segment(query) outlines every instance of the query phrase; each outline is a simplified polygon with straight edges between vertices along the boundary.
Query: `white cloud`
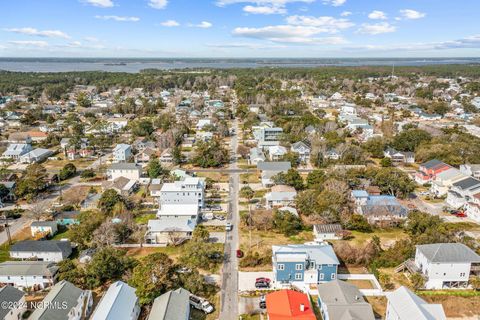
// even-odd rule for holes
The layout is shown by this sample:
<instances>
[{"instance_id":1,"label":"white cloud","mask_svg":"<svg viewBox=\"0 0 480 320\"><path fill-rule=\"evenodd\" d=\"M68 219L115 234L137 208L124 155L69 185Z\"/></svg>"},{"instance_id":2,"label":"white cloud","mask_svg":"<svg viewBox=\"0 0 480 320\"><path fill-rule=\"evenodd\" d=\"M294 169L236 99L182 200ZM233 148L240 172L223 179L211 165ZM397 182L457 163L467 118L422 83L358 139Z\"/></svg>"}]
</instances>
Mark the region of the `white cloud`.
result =
<instances>
[{"instance_id":1,"label":"white cloud","mask_svg":"<svg viewBox=\"0 0 480 320\"><path fill-rule=\"evenodd\" d=\"M351 13L353 12L347 11L343 11L340 15L343 17L347 17L353 14Z\"/></svg>"},{"instance_id":2,"label":"white cloud","mask_svg":"<svg viewBox=\"0 0 480 320\"><path fill-rule=\"evenodd\" d=\"M336 7L341 6L347 1L345 0L323 0L323 4L334 6Z\"/></svg>"},{"instance_id":3,"label":"white cloud","mask_svg":"<svg viewBox=\"0 0 480 320\"><path fill-rule=\"evenodd\" d=\"M105 20L111 20L123 22L136 22L140 20L140 18L131 16L122 16L110 15L104 16L96 15L95 18Z\"/></svg>"},{"instance_id":4,"label":"white cloud","mask_svg":"<svg viewBox=\"0 0 480 320\"><path fill-rule=\"evenodd\" d=\"M401 15L403 19L411 20L418 19L425 17L426 15L427 14L423 13L413 10L409 9L403 9L405 10L400 10Z\"/></svg>"},{"instance_id":5,"label":"white cloud","mask_svg":"<svg viewBox=\"0 0 480 320\"><path fill-rule=\"evenodd\" d=\"M381 22L383 23L371 24L365 23L361 25L361 27L358 31L359 33L363 33L373 35L381 34L386 33L390 33L396 31L396 27L386 22Z\"/></svg>"},{"instance_id":6,"label":"white cloud","mask_svg":"<svg viewBox=\"0 0 480 320\"><path fill-rule=\"evenodd\" d=\"M98 7L106 8L113 7L114 5L114 3L110 0L85 0L82 2L84 2L91 5Z\"/></svg>"},{"instance_id":7,"label":"white cloud","mask_svg":"<svg viewBox=\"0 0 480 320\"><path fill-rule=\"evenodd\" d=\"M10 32L34 36L48 37L52 37L68 39L70 38L67 34L61 31L57 30L38 30L34 28L28 27L24 27L26 28L8 28L3 30Z\"/></svg>"},{"instance_id":8,"label":"white cloud","mask_svg":"<svg viewBox=\"0 0 480 320\"><path fill-rule=\"evenodd\" d=\"M275 14L284 14L288 11L282 6L254 6L248 5L243 8L243 11L252 14L262 14L266 15Z\"/></svg>"},{"instance_id":9,"label":"white cloud","mask_svg":"<svg viewBox=\"0 0 480 320\"><path fill-rule=\"evenodd\" d=\"M274 42L304 44L341 44L346 42L342 37L334 37L316 38L315 36L325 31L325 29L316 27L308 26L280 25L269 26L258 28L240 27L233 30L232 34L235 36L240 36L250 38L268 40Z\"/></svg>"},{"instance_id":10,"label":"white cloud","mask_svg":"<svg viewBox=\"0 0 480 320\"><path fill-rule=\"evenodd\" d=\"M373 10L368 16L369 19L378 20L386 20L387 18L386 14L382 11L377 10Z\"/></svg>"},{"instance_id":11,"label":"white cloud","mask_svg":"<svg viewBox=\"0 0 480 320\"><path fill-rule=\"evenodd\" d=\"M41 48L48 47L48 43L45 41L10 41L7 43L18 46L37 47Z\"/></svg>"},{"instance_id":12,"label":"white cloud","mask_svg":"<svg viewBox=\"0 0 480 320\"><path fill-rule=\"evenodd\" d=\"M190 27L203 28L205 29L210 28L214 25L213 24L207 21L203 21L198 24L191 24L187 25Z\"/></svg>"},{"instance_id":13,"label":"white cloud","mask_svg":"<svg viewBox=\"0 0 480 320\"><path fill-rule=\"evenodd\" d=\"M317 27L319 31L324 32L331 33L335 33L340 30L349 28L355 25L347 19L337 19L333 17L327 16L314 17L312 16L301 16L295 15L287 17L286 22L291 25L306 26Z\"/></svg>"},{"instance_id":14,"label":"white cloud","mask_svg":"<svg viewBox=\"0 0 480 320\"><path fill-rule=\"evenodd\" d=\"M87 36L88 37L84 37L84 40L88 42L97 43L95 42L100 42L100 40L99 39L95 37Z\"/></svg>"},{"instance_id":15,"label":"white cloud","mask_svg":"<svg viewBox=\"0 0 480 320\"><path fill-rule=\"evenodd\" d=\"M289 46L281 45L268 45L253 43L220 43L218 44L206 44L207 47L210 47L223 49L240 48L244 48L257 50L270 49L279 49L286 48Z\"/></svg>"},{"instance_id":16,"label":"white cloud","mask_svg":"<svg viewBox=\"0 0 480 320\"><path fill-rule=\"evenodd\" d=\"M315 1L316 0L217 0L216 4L219 6L224 6L232 4L245 3L250 3L255 4L259 6L279 6L284 7L286 4L291 3L300 2L307 3L311 3Z\"/></svg>"},{"instance_id":17,"label":"white cloud","mask_svg":"<svg viewBox=\"0 0 480 320\"><path fill-rule=\"evenodd\" d=\"M149 0L149 6L155 9L163 9L167 6L168 2L167 0Z\"/></svg>"},{"instance_id":18,"label":"white cloud","mask_svg":"<svg viewBox=\"0 0 480 320\"><path fill-rule=\"evenodd\" d=\"M166 21L159 23L163 26L168 27L175 27L180 26L180 23L176 22L178 21L172 20L166 20Z\"/></svg>"}]
</instances>

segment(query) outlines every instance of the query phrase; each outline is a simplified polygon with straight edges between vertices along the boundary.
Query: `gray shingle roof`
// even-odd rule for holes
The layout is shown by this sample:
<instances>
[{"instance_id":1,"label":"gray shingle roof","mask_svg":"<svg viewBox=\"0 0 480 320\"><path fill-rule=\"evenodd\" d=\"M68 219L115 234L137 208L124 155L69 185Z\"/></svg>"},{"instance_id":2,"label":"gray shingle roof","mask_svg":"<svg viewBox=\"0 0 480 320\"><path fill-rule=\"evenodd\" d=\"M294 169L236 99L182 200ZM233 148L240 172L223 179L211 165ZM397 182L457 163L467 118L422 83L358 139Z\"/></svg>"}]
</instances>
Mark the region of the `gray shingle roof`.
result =
<instances>
[{"instance_id":1,"label":"gray shingle roof","mask_svg":"<svg viewBox=\"0 0 480 320\"><path fill-rule=\"evenodd\" d=\"M314 227L315 231L319 233L334 233L342 231L342 227L341 224L315 224Z\"/></svg>"},{"instance_id":2,"label":"gray shingle roof","mask_svg":"<svg viewBox=\"0 0 480 320\"><path fill-rule=\"evenodd\" d=\"M62 306L58 308L40 308L35 310L29 318L29 319L34 320L59 320L68 319L68 314L71 310L73 308L77 306L79 297L82 295L83 291L75 286L71 283L67 281L63 280L53 287L43 301L45 303L53 303L53 305L58 305ZM67 307L63 308L65 302Z\"/></svg>"},{"instance_id":3,"label":"gray shingle roof","mask_svg":"<svg viewBox=\"0 0 480 320\"><path fill-rule=\"evenodd\" d=\"M329 319L334 320L375 320L372 308L363 298L361 293L356 286L339 280L334 280L318 286L318 292L322 303L327 305Z\"/></svg>"},{"instance_id":4,"label":"gray shingle roof","mask_svg":"<svg viewBox=\"0 0 480 320\"><path fill-rule=\"evenodd\" d=\"M261 162L257 164L257 168L260 170L265 171L288 171L291 167L291 163L289 162Z\"/></svg>"},{"instance_id":5,"label":"gray shingle roof","mask_svg":"<svg viewBox=\"0 0 480 320\"><path fill-rule=\"evenodd\" d=\"M172 291L170 291L160 296L155 299L150 313L148 319L149 320L184 320L189 318L190 310L190 304L189 300L190 292L182 288Z\"/></svg>"},{"instance_id":6,"label":"gray shingle roof","mask_svg":"<svg viewBox=\"0 0 480 320\"><path fill-rule=\"evenodd\" d=\"M0 264L0 276L38 276L40 275L45 276L51 276L55 275L58 270L58 268L55 263L42 261L7 261Z\"/></svg>"},{"instance_id":7,"label":"gray shingle roof","mask_svg":"<svg viewBox=\"0 0 480 320\"><path fill-rule=\"evenodd\" d=\"M437 243L435 244L417 245L417 249L431 262L438 263L480 263L480 256L471 249L465 245L460 243Z\"/></svg>"},{"instance_id":8,"label":"gray shingle roof","mask_svg":"<svg viewBox=\"0 0 480 320\"><path fill-rule=\"evenodd\" d=\"M31 226L44 226L57 227L57 222L55 221L35 221L31 223Z\"/></svg>"},{"instance_id":9,"label":"gray shingle roof","mask_svg":"<svg viewBox=\"0 0 480 320\"><path fill-rule=\"evenodd\" d=\"M12 303L12 305L17 302L24 296L24 292L15 288L12 286L6 286L2 288L0 288L0 301ZM4 319L5 317L12 309L8 308L0 308L0 319Z\"/></svg>"},{"instance_id":10,"label":"gray shingle roof","mask_svg":"<svg viewBox=\"0 0 480 320\"><path fill-rule=\"evenodd\" d=\"M141 168L142 167L134 163L112 163L108 169L109 170L140 170Z\"/></svg>"},{"instance_id":11,"label":"gray shingle roof","mask_svg":"<svg viewBox=\"0 0 480 320\"><path fill-rule=\"evenodd\" d=\"M72 250L70 241L49 240L40 241L32 240L27 240L18 242L11 246L10 252L16 251L14 252L61 252L65 256L71 255Z\"/></svg>"}]
</instances>

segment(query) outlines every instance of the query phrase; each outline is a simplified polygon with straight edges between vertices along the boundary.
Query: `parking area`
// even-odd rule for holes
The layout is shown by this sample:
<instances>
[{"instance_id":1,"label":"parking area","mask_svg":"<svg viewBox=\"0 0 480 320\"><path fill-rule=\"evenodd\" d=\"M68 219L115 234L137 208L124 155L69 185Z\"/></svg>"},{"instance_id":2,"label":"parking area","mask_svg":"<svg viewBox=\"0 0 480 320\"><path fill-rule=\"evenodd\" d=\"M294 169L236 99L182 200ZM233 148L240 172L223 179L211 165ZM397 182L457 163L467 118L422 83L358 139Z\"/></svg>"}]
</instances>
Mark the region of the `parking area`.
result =
<instances>
[{"instance_id":1,"label":"parking area","mask_svg":"<svg viewBox=\"0 0 480 320\"><path fill-rule=\"evenodd\" d=\"M210 236L209 241L213 243L225 243L226 237L226 233L224 232L210 232Z\"/></svg>"},{"instance_id":2,"label":"parking area","mask_svg":"<svg viewBox=\"0 0 480 320\"><path fill-rule=\"evenodd\" d=\"M239 299L239 314L257 314L265 312L266 309L263 309L259 308L259 304L260 298L259 296L253 297L244 297L240 296Z\"/></svg>"},{"instance_id":3,"label":"parking area","mask_svg":"<svg viewBox=\"0 0 480 320\"><path fill-rule=\"evenodd\" d=\"M266 291L271 290L275 287L273 272L264 271L262 272L239 272L238 279L238 290L241 292L264 290ZM270 288L264 289L259 289L255 288L255 279L262 277L263 277L271 279L271 284Z\"/></svg>"}]
</instances>

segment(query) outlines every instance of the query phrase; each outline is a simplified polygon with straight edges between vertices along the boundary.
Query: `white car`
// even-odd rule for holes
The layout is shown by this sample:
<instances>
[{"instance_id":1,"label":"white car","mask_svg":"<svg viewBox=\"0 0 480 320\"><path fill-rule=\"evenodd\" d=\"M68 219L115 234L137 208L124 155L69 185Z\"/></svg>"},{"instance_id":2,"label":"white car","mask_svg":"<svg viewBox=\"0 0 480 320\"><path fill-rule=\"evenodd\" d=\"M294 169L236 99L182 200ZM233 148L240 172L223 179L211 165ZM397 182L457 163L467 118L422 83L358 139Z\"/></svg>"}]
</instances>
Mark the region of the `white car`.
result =
<instances>
[{"instance_id":1,"label":"white car","mask_svg":"<svg viewBox=\"0 0 480 320\"><path fill-rule=\"evenodd\" d=\"M232 224L228 222L225 227L226 232L227 231L231 231L233 229L233 225Z\"/></svg>"}]
</instances>

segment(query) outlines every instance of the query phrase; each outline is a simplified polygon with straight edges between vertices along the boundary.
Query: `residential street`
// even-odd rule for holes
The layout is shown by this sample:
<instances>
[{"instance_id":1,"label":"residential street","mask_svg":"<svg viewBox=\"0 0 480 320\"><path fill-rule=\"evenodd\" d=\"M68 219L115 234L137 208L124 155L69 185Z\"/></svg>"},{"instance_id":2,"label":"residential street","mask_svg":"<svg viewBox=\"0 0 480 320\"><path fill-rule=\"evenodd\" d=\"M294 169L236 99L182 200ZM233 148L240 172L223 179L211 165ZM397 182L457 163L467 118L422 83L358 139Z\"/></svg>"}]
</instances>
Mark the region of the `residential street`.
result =
<instances>
[{"instance_id":1,"label":"residential street","mask_svg":"<svg viewBox=\"0 0 480 320\"><path fill-rule=\"evenodd\" d=\"M228 220L233 226L233 230L227 233L225 245L225 260L222 272L221 301L220 319L238 319L238 263L236 255L236 250L239 246L239 234L238 230L239 224L238 201L239 185L239 174L235 171L230 171L229 188L230 199L229 203ZM237 146L238 121L236 118L233 125L236 133L231 140L231 146L233 154L236 154ZM237 169L237 163L235 159L230 165L231 170Z\"/></svg>"}]
</instances>

